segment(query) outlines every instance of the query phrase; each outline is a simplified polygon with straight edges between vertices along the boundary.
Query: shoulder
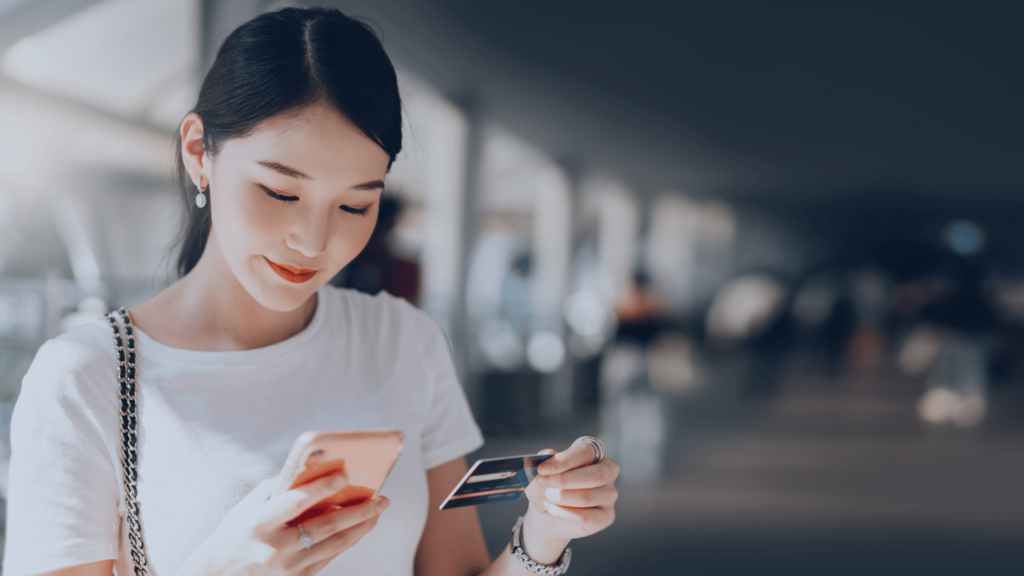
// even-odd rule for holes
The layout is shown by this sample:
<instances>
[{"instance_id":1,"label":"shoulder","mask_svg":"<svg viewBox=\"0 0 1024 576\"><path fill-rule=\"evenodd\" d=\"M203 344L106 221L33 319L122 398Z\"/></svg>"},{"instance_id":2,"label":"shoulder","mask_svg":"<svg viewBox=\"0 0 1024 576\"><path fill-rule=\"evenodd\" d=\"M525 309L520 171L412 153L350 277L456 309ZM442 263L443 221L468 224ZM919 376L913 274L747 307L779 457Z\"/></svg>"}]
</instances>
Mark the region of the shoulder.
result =
<instances>
[{"instance_id":1,"label":"shoulder","mask_svg":"<svg viewBox=\"0 0 1024 576\"><path fill-rule=\"evenodd\" d=\"M105 318L99 318L47 341L39 350L33 363L43 362L49 369L72 372L94 371L103 367L116 368L116 350L112 329Z\"/></svg>"},{"instance_id":2,"label":"shoulder","mask_svg":"<svg viewBox=\"0 0 1024 576\"><path fill-rule=\"evenodd\" d=\"M100 318L47 341L38 350L22 383L21 398L55 397L63 403L74 404L84 408L93 404L100 394L109 397L110 403L116 404L116 395L110 390L116 390L117 364L114 339L107 319Z\"/></svg>"}]
</instances>

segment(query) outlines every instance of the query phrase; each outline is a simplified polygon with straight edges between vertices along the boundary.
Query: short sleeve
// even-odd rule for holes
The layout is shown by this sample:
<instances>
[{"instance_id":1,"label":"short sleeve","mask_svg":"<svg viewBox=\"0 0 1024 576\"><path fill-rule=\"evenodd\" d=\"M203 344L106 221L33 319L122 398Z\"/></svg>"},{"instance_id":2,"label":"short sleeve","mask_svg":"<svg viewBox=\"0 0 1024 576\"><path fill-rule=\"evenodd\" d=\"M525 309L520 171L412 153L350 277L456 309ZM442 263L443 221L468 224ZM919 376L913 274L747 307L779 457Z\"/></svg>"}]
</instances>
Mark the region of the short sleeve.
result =
<instances>
[{"instance_id":1,"label":"short sleeve","mask_svg":"<svg viewBox=\"0 0 1024 576\"><path fill-rule=\"evenodd\" d=\"M94 345L63 338L49 341L38 351L22 383L22 390L14 409L11 428L12 455L10 464L3 574L9 576L33 574L117 557L120 525L118 477L109 445L110 434L118 435L116 376L112 350L109 358L102 358Z\"/></svg>"},{"instance_id":2,"label":"short sleeve","mask_svg":"<svg viewBox=\"0 0 1024 576\"><path fill-rule=\"evenodd\" d=\"M484 440L469 407L466 397L455 371L447 339L437 324L423 313L417 310L417 330L423 359L430 377L431 388L429 408L424 428L421 435L422 457L425 470L429 469L475 450L484 444Z\"/></svg>"}]
</instances>

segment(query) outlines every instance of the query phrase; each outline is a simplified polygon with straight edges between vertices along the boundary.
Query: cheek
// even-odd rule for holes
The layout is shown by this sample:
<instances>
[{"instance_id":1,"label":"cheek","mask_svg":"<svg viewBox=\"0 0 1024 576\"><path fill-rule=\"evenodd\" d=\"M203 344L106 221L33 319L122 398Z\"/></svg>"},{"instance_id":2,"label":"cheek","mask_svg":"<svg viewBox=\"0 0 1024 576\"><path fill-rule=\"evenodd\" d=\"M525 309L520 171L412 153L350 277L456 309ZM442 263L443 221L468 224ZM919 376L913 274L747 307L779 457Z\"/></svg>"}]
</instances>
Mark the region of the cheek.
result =
<instances>
[{"instance_id":1,"label":"cheek","mask_svg":"<svg viewBox=\"0 0 1024 576\"><path fill-rule=\"evenodd\" d=\"M335 267L340 270L359 254L369 241L375 226L376 218L345 215L335 224L331 243L334 254L332 259L335 260Z\"/></svg>"},{"instance_id":2,"label":"cheek","mask_svg":"<svg viewBox=\"0 0 1024 576\"><path fill-rule=\"evenodd\" d=\"M240 191L224 203L218 206L215 212L214 223L218 230L224 230L228 233L218 235L226 255L244 258L254 253L263 253L266 247L274 244L274 239L281 236L279 229L284 225L280 209L276 211L266 202L260 202L256 199L248 198L245 192Z\"/></svg>"}]
</instances>

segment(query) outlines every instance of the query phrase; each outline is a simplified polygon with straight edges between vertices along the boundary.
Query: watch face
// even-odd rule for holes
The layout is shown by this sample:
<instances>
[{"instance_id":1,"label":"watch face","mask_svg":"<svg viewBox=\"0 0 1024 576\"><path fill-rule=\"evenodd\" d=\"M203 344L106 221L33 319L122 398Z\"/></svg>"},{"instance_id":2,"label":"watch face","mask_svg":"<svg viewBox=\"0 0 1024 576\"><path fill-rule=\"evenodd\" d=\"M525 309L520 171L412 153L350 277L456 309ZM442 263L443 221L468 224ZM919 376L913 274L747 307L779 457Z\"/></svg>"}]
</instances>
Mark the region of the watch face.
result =
<instances>
[{"instance_id":1,"label":"watch face","mask_svg":"<svg viewBox=\"0 0 1024 576\"><path fill-rule=\"evenodd\" d=\"M439 509L446 509L474 505L516 500L525 490L536 475L537 466L546 459L550 458L553 454L535 454L528 455L478 460L442 504Z\"/></svg>"}]
</instances>

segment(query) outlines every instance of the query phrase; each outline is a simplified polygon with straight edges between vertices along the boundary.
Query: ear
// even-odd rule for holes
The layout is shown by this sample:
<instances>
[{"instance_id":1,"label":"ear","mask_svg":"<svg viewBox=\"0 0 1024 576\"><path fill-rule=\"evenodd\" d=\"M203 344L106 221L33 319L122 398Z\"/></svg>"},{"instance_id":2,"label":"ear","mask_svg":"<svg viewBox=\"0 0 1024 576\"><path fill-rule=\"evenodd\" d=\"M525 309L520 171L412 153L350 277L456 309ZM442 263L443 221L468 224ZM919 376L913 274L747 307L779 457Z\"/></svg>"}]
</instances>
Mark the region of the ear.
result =
<instances>
[{"instance_id":1,"label":"ear","mask_svg":"<svg viewBox=\"0 0 1024 576\"><path fill-rule=\"evenodd\" d=\"M210 156L206 151L203 139L204 131L202 117L191 111L183 120L180 126L183 163L194 185L204 190L208 187L211 164Z\"/></svg>"}]
</instances>

